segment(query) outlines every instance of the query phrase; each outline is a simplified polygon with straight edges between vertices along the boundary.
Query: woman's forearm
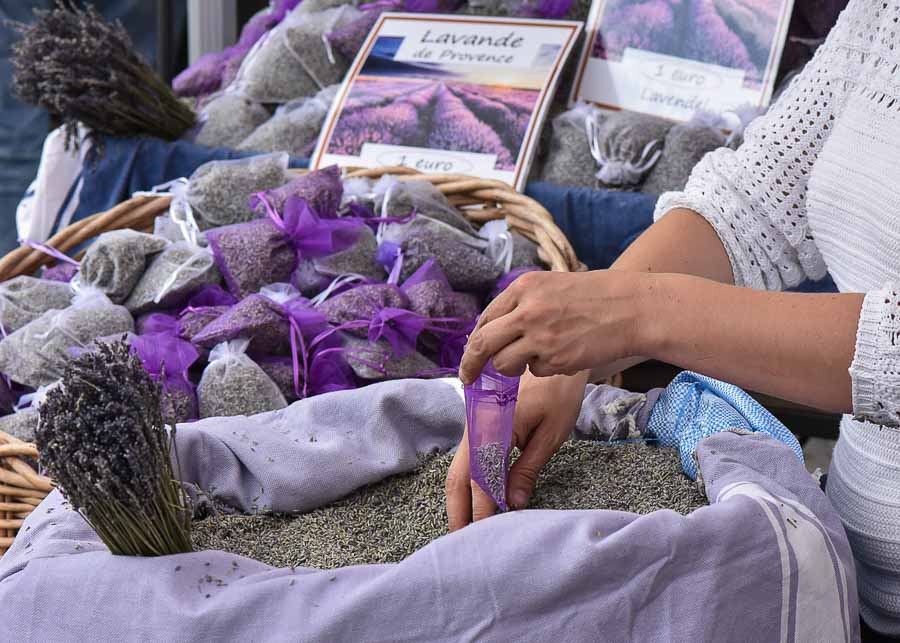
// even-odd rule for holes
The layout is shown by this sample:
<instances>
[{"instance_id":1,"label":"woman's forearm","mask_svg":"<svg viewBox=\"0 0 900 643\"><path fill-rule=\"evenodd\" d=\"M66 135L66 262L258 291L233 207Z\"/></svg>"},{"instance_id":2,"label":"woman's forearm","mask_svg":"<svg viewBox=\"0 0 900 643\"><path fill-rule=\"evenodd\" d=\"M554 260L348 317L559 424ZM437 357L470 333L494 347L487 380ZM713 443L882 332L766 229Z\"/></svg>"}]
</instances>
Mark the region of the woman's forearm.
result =
<instances>
[{"instance_id":1,"label":"woman's forearm","mask_svg":"<svg viewBox=\"0 0 900 643\"><path fill-rule=\"evenodd\" d=\"M647 356L731 382L745 388L828 411L848 413L852 411L851 384L848 369L854 354L856 334L863 294L812 294L769 292L738 288L691 276L668 274L643 277L639 302L639 329L636 349Z\"/></svg>"},{"instance_id":2,"label":"woman's forearm","mask_svg":"<svg viewBox=\"0 0 900 643\"><path fill-rule=\"evenodd\" d=\"M676 273L694 275L729 284L733 283L732 269L723 245L712 226L699 214L690 209L673 210L649 228L627 248L610 268L635 272ZM635 357L603 365L592 370L591 379L599 381L647 360L642 357Z\"/></svg>"}]
</instances>

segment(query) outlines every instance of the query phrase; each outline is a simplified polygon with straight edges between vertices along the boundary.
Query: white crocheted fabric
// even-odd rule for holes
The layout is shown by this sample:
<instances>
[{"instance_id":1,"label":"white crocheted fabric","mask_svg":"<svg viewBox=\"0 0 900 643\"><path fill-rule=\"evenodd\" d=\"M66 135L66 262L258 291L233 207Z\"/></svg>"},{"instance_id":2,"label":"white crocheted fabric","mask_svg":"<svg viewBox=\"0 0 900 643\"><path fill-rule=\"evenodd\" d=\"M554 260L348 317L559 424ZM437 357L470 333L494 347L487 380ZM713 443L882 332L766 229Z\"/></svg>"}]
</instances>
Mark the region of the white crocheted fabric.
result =
<instances>
[{"instance_id":1,"label":"white crocheted fabric","mask_svg":"<svg viewBox=\"0 0 900 643\"><path fill-rule=\"evenodd\" d=\"M867 292L858 328L855 356L851 369L854 417L872 424L846 419L827 486L850 531L859 564L860 586L867 619L881 629L900 633L900 428L900 333L900 298L892 282L900 280L900 1L851 0L825 44L772 108L747 129L744 144L736 151L721 149L706 156L695 169L684 192L664 194L657 205L657 219L675 208L687 208L702 214L716 230L730 258L736 285L777 291L830 273L841 292ZM853 467L849 463L852 436L856 436ZM877 523L894 527L888 530L872 527Z\"/></svg>"}]
</instances>

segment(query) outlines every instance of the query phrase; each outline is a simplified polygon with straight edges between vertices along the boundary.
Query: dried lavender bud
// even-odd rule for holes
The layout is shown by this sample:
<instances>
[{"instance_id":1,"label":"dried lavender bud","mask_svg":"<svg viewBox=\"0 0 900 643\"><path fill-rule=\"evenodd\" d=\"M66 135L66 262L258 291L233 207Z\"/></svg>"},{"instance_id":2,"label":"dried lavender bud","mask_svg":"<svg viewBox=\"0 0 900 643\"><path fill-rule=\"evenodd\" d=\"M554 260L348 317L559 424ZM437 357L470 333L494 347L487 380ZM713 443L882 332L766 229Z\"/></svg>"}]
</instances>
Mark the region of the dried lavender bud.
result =
<instances>
[{"instance_id":1,"label":"dried lavender bud","mask_svg":"<svg viewBox=\"0 0 900 643\"><path fill-rule=\"evenodd\" d=\"M409 308L414 312L425 317L457 317L467 319L474 319L481 311L477 297L468 293L458 293L448 289L443 283L437 280L430 280L421 282L409 287L404 287L404 291L409 299Z\"/></svg>"},{"instance_id":2,"label":"dried lavender bud","mask_svg":"<svg viewBox=\"0 0 900 643\"><path fill-rule=\"evenodd\" d=\"M487 486L487 490L492 497L502 499L506 497L506 483L508 464L508 455L502 444L498 442L489 442L474 448L475 457L482 474L482 479Z\"/></svg>"},{"instance_id":3,"label":"dried lavender bud","mask_svg":"<svg viewBox=\"0 0 900 643\"><path fill-rule=\"evenodd\" d=\"M61 378L66 365L71 359L70 349L89 346L95 339L133 331L133 319L126 308L112 304L101 292L83 290L76 297L72 305L64 310L50 310L0 341L0 370L15 381L33 388L48 385Z\"/></svg>"},{"instance_id":4,"label":"dried lavender bud","mask_svg":"<svg viewBox=\"0 0 900 643\"><path fill-rule=\"evenodd\" d=\"M361 228L358 238L351 247L330 255L312 260L315 270L321 275L332 277L345 274L354 274L378 281L384 281L387 276L383 267L376 259L378 245L374 234L368 226Z\"/></svg>"},{"instance_id":5,"label":"dried lavender bud","mask_svg":"<svg viewBox=\"0 0 900 643\"><path fill-rule=\"evenodd\" d=\"M385 284L364 284L350 289L324 301L318 308L331 324L337 325L356 320L371 320L382 308L406 308L408 304L408 299L396 286ZM347 331L362 337L367 337L367 329Z\"/></svg>"},{"instance_id":6,"label":"dried lavender bud","mask_svg":"<svg viewBox=\"0 0 900 643\"><path fill-rule=\"evenodd\" d=\"M254 359L257 364L269 377L278 387L288 404L295 402L298 398L294 386L294 370L292 358L288 357L272 356L268 356ZM303 380L302 373L300 373L299 382L300 389L302 392Z\"/></svg>"},{"instance_id":7,"label":"dried lavender bud","mask_svg":"<svg viewBox=\"0 0 900 643\"><path fill-rule=\"evenodd\" d=\"M236 147L240 150L250 150L260 152L273 152L284 151L296 157L310 157L321 131L324 120L339 86L333 85L321 91L312 98L305 98L290 102L278 108L273 116L258 127Z\"/></svg>"},{"instance_id":8,"label":"dried lavender bud","mask_svg":"<svg viewBox=\"0 0 900 643\"><path fill-rule=\"evenodd\" d=\"M246 416L285 408L287 403L276 384L267 376L265 372L244 353L247 345L246 339L218 345L211 353L209 364L203 374L197 390L201 418L215 417Z\"/></svg>"},{"instance_id":9,"label":"dried lavender bud","mask_svg":"<svg viewBox=\"0 0 900 643\"><path fill-rule=\"evenodd\" d=\"M205 105L200 116L200 130L193 142L212 147L223 147L234 148L270 118L270 113L264 106L236 93L225 92L214 98Z\"/></svg>"},{"instance_id":10,"label":"dried lavender bud","mask_svg":"<svg viewBox=\"0 0 900 643\"><path fill-rule=\"evenodd\" d=\"M176 306L182 303L195 291L205 285L221 283L222 278L215 265L212 254L208 249L183 242L169 245L163 252L155 257L134 288L125 303L126 308L134 314Z\"/></svg>"},{"instance_id":11,"label":"dried lavender bud","mask_svg":"<svg viewBox=\"0 0 900 643\"><path fill-rule=\"evenodd\" d=\"M26 442L34 442L36 432L39 418L38 411L35 409L30 408L0 417L0 431Z\"/></svg>"},{"instance_id":12,"label":"dried lavender bud","mask_svg":"<svg viewBox=\"0 0 900 643\"><path fill-rule=\"evenodd\" d=\"M391 346L386 341L380 340L373 344L366 339L362 339L346 333L344 343L347 350L346 361L359 379L378 381L419 377L423 377L432 372L436 372L439 366L420 353L414 351L401 358L394 357ZM378 368L372 367L376 364Z\"/></svg>"},{"instance_id":13,"label":"dried lavender bud","mask_svg":"<svg viewBox=\"0 0 900 643\"><path fill-rule=\"evenodd\" d=\"M538 251L538 245L518 232L510 231L513 242L513 247L512 260L510 269L521 268L519 267L539 265L541 262Z\"/></svg>"},{"instance_id":14,"label":"dried lavender bud","mask_svg":"<svg viewBox=\"0 0 900 643\"><path fill-rule=\"evenodd\" d=\"M540 180L564 186L587 187L594 187L597 181L596 177L597 165L591 151L586 122L589 118L599 126L607 118L596 108L585 105L580 105L553 118L551 135L547 154L540 175Z\"/></svg>"},{"instance_id":15,"label":"dried lavender bud","mask_svg":"<svg viewBox=\"0 0 900 643\"><path fill-rule=\"evenodd\" d=\"M313 297L318 294L328 286L332 279L321 274L317 271L313 260L305 260L301 259L298 264L291 277L290 282L304 296L309 297Z\"/></svg>"},{"instance_id":16,"label":"dried lavender bud","mask_svg":"<svg viewBox=\"0 0 900 643\"><path fill-rule=\"evenodd\" d=\"M209 306L187 309L179 316L176 324L177 334L179 338L195 343L194 339L198 333L229 310L230 306Z\"/></svg>"},{"instance_id":17,"label":"dried lavender bud","mask_svg":"<svg viewBox=\"0 0 900 643\"><path fill-rule=\"evenodd\" d=\"M126 300L144 273L149 256L161 252L168 244L164 239L131 230L118 230L102 234L88 249L81 264L80 272L82 283L93 286L106 294L113 303L120 304Z\"/></svg>"},{"instance_id":18,"label":"dried lavender bud","mask_svg":"<svg viewBox=\"0 0 900 643\"><path fill-rule=\"evenodd\" d=\"M251 195L257 192L273 189L286 183L291 176L287 173L288 156L284 152L229 161L212 161L200 166L191 176L186 196L198 225L202 230L249 221L257 217L250 208L248 203Z\"/></svg>"},{"instance_id":19,"label":"dried lavender bud","mask_svg":"<svg viewBox=\"0 0 900 643\"><path fill-rule=\"evenodd\" d=\"M350 5L315 13L291 14L276 28L272 30L266 40L243 61L236 80L236 88L250 98L263 103L285 103L294 99L310 96L329 86L340 82L349 67L349 60L333 51L331 60L325 38L326 34L358 16L360 12Z\"/></svg>"},{"instance_id":20,"label":"dried lavender bud","mask_svg":"<svg viewBox=\"0 0 900 643\"><path fill-rule=\"evenodd\" d=\"M403 261L401 273L401 282L410 276L429 259L434 259L445 274L450 285L456 290L482 292L490 290L502 273L501 268L497 266L482 252L463 243L454 236L429 230L415 231L402 242Z\"/></svg>"},{"instance_id":21,"label":"dried lavender bud","mask_svg":"<svg viewBox=\"0 0 900 643\"><path fill-rule=\"evenodd\" d=\"M342 197L343 188L340 171L337 166L330 166L319 170L313 171L297 177L278 188L267 191L265 196L273 208L279 212L283 212L288 199L292 197L302 198L320 217L331 218L335 216ZM266 211L261 203L256 206L256 212L261 216L265 216Z\"/></svg>"},{"instance_id":22,"label":"dried lavender bud","mask_svg":"<svg viewBox=\"0 0 900 643\"><path fill-rule=\"evenodd\" d=\"M70 305L73 295L72 288L66 283L38 279L28 276L20 276L0 284L0 322L4 334L13 333L49 310L66 308Z\"/></svg>"},{"instance_id":23,"label":"dried lavender bud","mask_svg":"<svg viewBox=\"0 0 900 643\"><path fill-rule=\"evenodd\" d=\"M445 481L453 455L448 453L425 459L415 472L393 476L375 484L369 485L332 504L298 516L257 515L251 516L220 514L194 523L193 537L196 550L221 550L251 558L276 567L311 567L328 569L361 564L398 563L447 532ZM683 474L677 450L660 448L637 443L614 445L585 441L564 443L541 472L530 506L537 509L570 510L611 509L645 514L661 509L671 509L686 515L708 503L692 481Z\"/></svg>"},{"instance_id":24,"label":"dried lavender bud","mask_svg":"<svg viewBox=\"0 0 900 643\"><path fill-rule=\"evenodd\" d=\"M221 273L230 292L237 297L245 297L272 283L283 283L289 280L297 264L297 253L291 240L269 219L265 218L214 229L207 232L206 237L218 268Z\"/></svg>"},{"instance_id":25,"label":"dried lavender bud","mask_svg":"<svg viewBox=\"0 0 900 643\"><path fill-rule=\"evenodd\" d=\"M198 401L195 393L186 386L182 387L168 387L160 393L161 415L164 424L171 426L197 419L198 411Z\"/></svg>"},{"instance_id":26,"label":"dried lavender bud","mask_svg":"<svg viewBox=\"0 0 900 643\"><path fill-rule=\"evenodd\" d=\"M664 192L683 190L694 166L708 153L724 145L725 139L721 132L713 128L680 123L671 128L666 136L662 154L656 164L647 176L642 186L642 191L651 194L660 194Z\"/></svg>"},{"instance_id":27,"label":"dried lavender bud","mask_svg":"<svg viewBox=\"0 0 900 643\"><path fill-rule=\"evenodd\" d=\"M67 366L61 385L50 390L39 408L40 420L36 436L41 462L68 501L84 516L113 554L151 556L191 551L189 502L174 474L170 455L171 439L161 420L159 388L132 353L128 342L99 345L98 350L84 353Z\"/></svg>"},{"instance_id":28,"label":"dried lavender bud","mask_svg":"<svg viewBox=\"0 0 900 643\"><path fill-rule=\"evenodd\" d=\"M171 89L137 53L137 49L120 22L109 23L90 5L82 9L72 3L59 0L51 11L35 11L36 20L29 24L14 23L13 27L23 37L13 46L14 90L24 102L42 107L65 124L67 144L78 141L78 125L83 124L95 133L121 137L147 135L169 140L177 139L194 124L195 114L176 98Z\"/></svg>"},{"instance_id":29,"label":"dried lavender bud","mask_svg":"<svg viewBox=\"0 0 900 643\"><path fill-rule=\"evenodd\" d=\"M227 310L199 332L194 335L193 342L200 346L210 348L227 341L241 337L248 339L254 351L265 353L277 353L290 349L290 327L281 310L281 306L263 295L254 294L245 298Z\"/></svg>"},{"instance_id":30,"label":"dried lavender bud","mask_svg":"<svg viewBox=\"0 0 900 643\"><path fill-rule=\"evenodd\" d=\"M476 236L476 232L469 222L447 199L434 185L425 181L398 181L393 177L389 177L387 182L380 181L375 187L376 192L384 190L386 202L384 206L387 215L393 217L405 217L413 213L439 221L472 236ZM390 224L389 229L396 227L398 231L403 229L403 224ZM395 234L384 238L395 239L399 237Z\"/></svg>"}]
</instances>

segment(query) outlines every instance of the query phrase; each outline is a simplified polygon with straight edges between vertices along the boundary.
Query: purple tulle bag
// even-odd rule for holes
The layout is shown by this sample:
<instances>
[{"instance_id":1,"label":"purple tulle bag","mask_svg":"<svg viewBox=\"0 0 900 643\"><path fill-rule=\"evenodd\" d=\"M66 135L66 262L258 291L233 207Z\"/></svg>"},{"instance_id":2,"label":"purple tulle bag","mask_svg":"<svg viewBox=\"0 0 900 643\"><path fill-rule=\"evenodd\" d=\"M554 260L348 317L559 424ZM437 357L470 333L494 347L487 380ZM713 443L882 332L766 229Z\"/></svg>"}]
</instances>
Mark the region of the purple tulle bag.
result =
<instances>
[{"instance_id":1,"label":"purple tulle bag","mask_svg":"<svg viewBox=\"0 0 900 643\"><path fill-rule=\"evenodd\" d=\"M298 177L279 187L252 196L250 200L250 207L260 216L266 216L272 208L278 212L283 212L287 202L291 197L298 197L302 199L322 218L336 218L343 194L343 187L340 170L337 166L331 166L326 168L307 173Z\"/></svg>"},{"instance_id":2,"label":"purple tulle bag","mask_svg":"<svg viewBox=\"0 0 900 643\"><path fill-rule=\"evenodd\" d=\"M474 383L464 387L466 410L471 479L488 495L501 511L507 511L506 493L514 416L520 378L503 376L494 369L492 363L488 363Z\"/></svg>"},{"instance_id":3,"label":"purple tulle bag","mask_svg":"<svg viewBox=\"0 0 900 643\"><path fill-rule=\"evenodd\" d=\"M46 267L42 270L41 278L45 280L63 282L67 283L71 281L80 268L77 264L65 262L60 262L52 266Z\"/></svg>"},{"instance_id":4,"label":"purple tulle bag","mask_svg":"<svg viewBox=\"0 0 900 643\"><path fill-rule=\"evenodd\" d=\"M188 370L197 361L199 354L196 348L189 343L167 333L131 337L131 346L152 378L160 384L162 389L161 404L163 419L168 425L196 420L198 416L196 389L188 377Z\"/></svg>"},{"instance_id":5,"label":"purple tulle bag","mask_svg":"<svg viewBox=\"0 0 900 643\"><path fill-rule=\"evenodd\" d=\"M304 198L294 195L288 197L280 211L265 193L254 194L253 204L260 204L269 217L211 230L206 235L216 263L230 291L242 298L269 284L289 282L299 260L326 256L349 248L356 240L364 223L357 219L341 219L321 217L316 209Z\"/></svg>"},{"instance_id":6,"label":"purple tulle bag","mask_svg":"<svg viewBox=\"0 0 900 643\"><path fill-rule=\"evenodd\" d=\"M282 311L281 305L260 294L251 294L220 314L210 323L194 335L192 341L199 346L210 349L218 344L242 337L250 339L250 350L268 354L286 353L290 347L290 327Z\"/></svg>"}]
</instances>

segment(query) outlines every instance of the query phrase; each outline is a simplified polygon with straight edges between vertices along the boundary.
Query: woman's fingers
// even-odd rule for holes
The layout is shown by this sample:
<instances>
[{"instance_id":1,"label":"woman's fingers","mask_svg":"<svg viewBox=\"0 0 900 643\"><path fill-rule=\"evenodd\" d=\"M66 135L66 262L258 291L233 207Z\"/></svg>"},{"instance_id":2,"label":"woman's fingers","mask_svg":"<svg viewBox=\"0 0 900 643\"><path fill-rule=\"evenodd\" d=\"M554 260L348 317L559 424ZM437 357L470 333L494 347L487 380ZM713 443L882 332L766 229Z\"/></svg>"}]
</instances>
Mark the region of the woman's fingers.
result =
<instances>
[{"instance_id":1,"label":"woman's fingers","mask_svg":"<svg viewBox=\"0 0 900 643\"><path fill-rule=\"evenodd\" d=\"M513 287L513 284L493 300L485 309L479 317L473 333L490 322L506 315L513 311L518 305L517 289Z\"/></svg>"},{"instance_id":2,"label":"woman's fingers","mask_svg":"<svg viewBox=\"0 0 900 643\"><path fill-rule=\"evenodd\" d=\"M478 521L488 517L493 516L496 512L496 505L474 480L470 482L471 490L471 499L472 503L473 521Z\"/></svg>"},{"instance_id":3,"label":"woman's fingers","mask_svg":"<svg viewBox=\"0 0 900 643\"><path fill-rule=\"evenodd\" d=\"M449 528L451 532L462 528L470 523L472 519L472 494L470 483L469 451L466 432L451 463L446 481L446 499Z\"/></svg>"},{"instance_id":4,"label":"woman's fingers","mask_svg":"<svg viewBox=\"0 0 900 643\"><path fill-rule=\"evenodd\" d=\"M464 384L471 384L481 373L485 365L490 358L510 344L521 338L523 331L518 323L517 315L513 312L488 323L477 330L470 336L460 366L459 375Z\"/></svg>"},{"instance_id":5,"label":"woman's fingers","mask_svg":"<svg viewBox=\"0 0 900 643\"><path fill-rule=\"evenodd\" d=\"M565 439L565 433L553 430L547 425L548 420L544 420L544 426L540 427L531 434L520 456L511 468L508 481L507 500L512 509L522 509L526 507L534 489L539 474L550 459Z\"/></svg>"},{"instance_id":6,"label":"woman's fingers","mask_svg":"<svg viewBox=\"0 0 900 643\"><path fill-rule=\"evenodd\" d=\"M493 365L496 370L502 374L511 377L523 375L527 369L530 362L536 358L536 352L530 342L523 338L519 338L493 354Z\"/></svg>"}]
</instances>

